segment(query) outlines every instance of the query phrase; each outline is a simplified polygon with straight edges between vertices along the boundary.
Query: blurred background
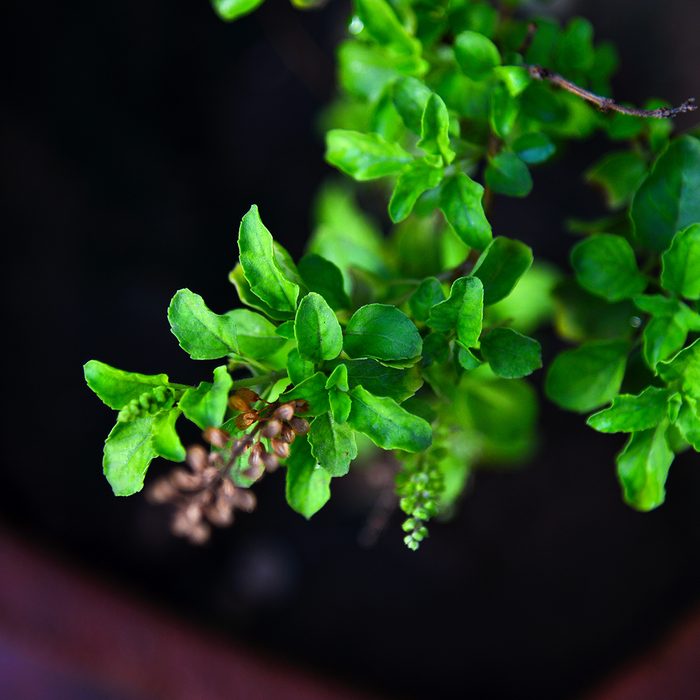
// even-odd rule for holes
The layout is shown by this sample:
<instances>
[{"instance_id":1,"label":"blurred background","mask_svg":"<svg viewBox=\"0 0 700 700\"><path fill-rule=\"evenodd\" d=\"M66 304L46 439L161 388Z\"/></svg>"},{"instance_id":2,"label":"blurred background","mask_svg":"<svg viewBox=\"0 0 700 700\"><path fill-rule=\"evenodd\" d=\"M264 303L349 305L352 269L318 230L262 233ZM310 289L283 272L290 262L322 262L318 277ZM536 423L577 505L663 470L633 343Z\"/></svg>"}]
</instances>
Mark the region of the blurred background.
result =
<instances>
[{"instance_id":1,"label":"blurred background","mask_svg":"<svg viewBox=\"0 0 700 700\"><path fill-rule=\"evenodd\" d=\"M167 512L138 497L115 499L101 473L101 449L114 417L84 386L81 365L92 357L136 372L166 372L176 381L196 383L205 369L187 358L169 332L165 311L174 291L187 285L221 313L236 302L226 274L234 265L236 225L254 201L271 231L297 258L308 238L313 194L332 170L324 164L317 114L333 95L334 47L343 35L350 6L337 0L318 12L298 13L282 0L268 0L262 10L230 26L218 21L206 0L36 3L9 0L1 30L9 57L4 63L0 132L5 256L5 433L0 481L0 695L5 698L292 697L474 698L489 700L607 697L693 698L699 696L700 472L695 453L680 456L672 468L666 505L645 516L622 504L612 462L621 442L587 429L582 420L543 403L540 447L532 462L515 471L477 473L455 519L431 527L431 537L416 555L403 546L398 513L369 547L359 544L373 513L386 497L387 484L362 472L333 483L334 498L309 524L284 504L283 474L267 477L258 489L258 510L198 549L170 536ZM614 90L620 99L640 103L655 95L676 103L700 92L700 6L693 0L592 0L550 4L563 18L577 12L593 20L597 38L615 41L622 59ZM564 267L571 242L563 218L602 214L602 201L582 183L581 174L607 148L603 141L571 145L564 160L536 171L533 196L496 204L494 230L527 241L539 256ZM649 673L667 672L663 694L644 695ZM671 648L693 661L675 667ZM550 357L559 345L543 337Z\"/></svg>"}]
</instances>

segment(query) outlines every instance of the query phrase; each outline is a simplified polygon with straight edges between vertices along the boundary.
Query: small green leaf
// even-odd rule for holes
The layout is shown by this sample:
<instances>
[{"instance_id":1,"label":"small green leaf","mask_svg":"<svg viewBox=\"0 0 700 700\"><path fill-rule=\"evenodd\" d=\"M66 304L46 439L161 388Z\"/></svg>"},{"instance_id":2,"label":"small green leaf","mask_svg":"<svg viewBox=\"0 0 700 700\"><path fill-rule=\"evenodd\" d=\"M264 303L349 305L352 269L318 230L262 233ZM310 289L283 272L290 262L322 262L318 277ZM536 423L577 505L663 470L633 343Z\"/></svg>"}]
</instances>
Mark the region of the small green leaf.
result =
<instances>
[{"instance_id":1,"label":"small green leaf","mask_svg":"<svg viewBox=\"0 0 700 700\"><path fill-rule=\"evenodd\" d=\"M622 394L614 398L611 406L589 417L586 424L600 432L609 433L642 431L654 428L666 418L669 399L671 394L670 390L649 386L639 395Z\"/></svg>"},{"instance_id":2,"label":"small green leaf","mask_svg":"<svg viewBox=\"0 0 700 700\"><path fill-rule=\"evenodd\" d=\"M399 145L387 141L377 134L371 133L367 134L355 131L335 129L328 132L326 136L326 161L360 182L397 174L402 171L405 166L413 160L412 156Z\"/></svg>"},{"instance_id":3,"label":"small green leaf","mask_svg":"<svg viewBox=\"0 0 700 700\"><path fill-rule=\"evenodd\" d=\"M423 193L438 186L442 180L443 172L442 168L436 168L424 160L416 160L405 168L401 173L398 178L388 205L388 209L391 220L395 223L402 221L410 215L417 200Z\"/></svg>"},{"instance_id":4,"label":"small green leaf","mask_svg":"<svg viewBox=\"0 0 700 700\"><path fill-rule=\"evenodd\" d=\"M482 329L484 292L481 280L475 277L461 277L453 282L448 299L436 305L431 310L426 324L434 330L443 332L456 331L457 340L465 347L473 347L478 344L478 339Z\"/></svg>"},{"instance_id":5,"label":"small green leaf","mask_svg":"<svg viewBox=\"0 0 700 700\"><path fill-rule=\"evenodd\" d=\"M491 94L489 121L492 131L499 137L503 139L507 139L514 127L518 116L520 107L518 99L513 97L505 86L499 85L494 88Z\"/></svg>"},{"instance_id":6,"label":"small green leaf","mask_svg":"<svg viewBox=\"0 0 700 700\"><path fill-rule=\"evenodd\" d=\"M287 320L293 312L289 311L279 311L271 307L253 293L248 282L245 277L242 266L239 262L229 274L229 280L235 287L240 300L244 304L260 311L270 318L277 320Z\"/></svg>"},{"instance_id":7,"label":"small green leaf","mask_svg":"<svg viewBox=\"0 0 700 700\"><path fill-rule=\"evenodd\" d=\"M406 315L394 306L382 304L369 304L358 309L349 320L346 329L344 344L344 350L351 358L373 358L386 361L410 359L420 355L422 350L422 340L416 327Z\"/></svg>"},{"instance_id":8,"label":"small green leaf","mask_svg":"<svg viewBox=\"0 0 700 700\"><path fill-rule=\"evenodd\" d=\"M336 423L341 424L345 423L348 419L351 409L352 402L350 396L346 393L335 388L329 391L329 395L330 411L333 418Z\"/></svg>"},{"instance_id":9,"label":"small green leaf","mask_svg":"<svg viewBox=\"0 0 700 700\"><path fill-rule=\"evenodd\" d=\"M619 390L625 370L629 345L626 341L611 340L609 341L590 341L577 348L565 351L558 355L549 367L545 385L546 394L553 401L562 407L573 411L588 412L612 400Z\"/></svg>"},{"instance_id":10,"label":"small green leaf","mask_svg":"<svg viewBox=\"0 0 700 700\"><path fill-rule=\"evenodd\" d=\"M542 361L540 344L534 339L507 328L496 328L485 334L481 341L481 352L495 374L502 377L511 379L527 376L537 369L542 368Z\"/></svg>"},{"instance_id":11,"label":"small green leaf","mask_svg":"<svg viewBox=\"0 0 700 700\"><path fill-rule=\"evenodd\" d=\"M439 95L432 93L426 104L421 121L421 138L417 144L419 148L430 154L442 156L445 164L451 163L455 156L455 152L450 147L449 131L450 127L450 120L446 105Z\"/></svg>"},{"instance_id":12,"label":"small green leaf","mask_svg":"<svg viewBox=\"0 0 700 700\"><path fill-rule=\"evenodd\" d=\"M355 0L355 8L358 16L362 22L367 33L381 46L390 46L398 52L405 54L420 54L421 47L419 42L410 35L402 25L390 4L382 0Z\"/></svg>"},{"instance_id":13,"label":"small green leaf","mask_svg":"<svg viewBox=\"0 0 700 700\"><path fill-rule=\"evenodd\" d=\"M342 350L343 344L342 330L334 312L321 295L310 291L302 300L298 308L295 321L295 335L300 355L316 363L336 358Z\"/></svg>"},{"instance_id":14,"label":"small green leaf","mask_svg":"<svg viewBox=\"0 0 700 700\"><path fill-rule=\"evenodd\" d=\"M649 511L661 505L665 499L665 483L675 455L668 445L665 435L667 425L665 421L654 429L632 433L624 449L617 457L617 472L623 491L623 497L626 503L638 510Z\"/></svg>"},{"instance_id":15,"label":"small green leaf","mask_svg":"<svg viewBox=\"0 0 700 700\"><path fill-rule=\"evenodd\" d=\"M155 416L152 429L152 444L155 454L171 461L180 462L184 461L186 456L186 451L176 431L176 422L182 412L179 409L175 408L167 411L162 411Z\"/></svg>"},{"instance_id":16,"label":"small green leaf","mask_svg":"<svg viewBox=\"0 0 700 700\"><path fill-rule=\"evenodd\" d=\"M188 389L181 398L179 405L185 416L203 430L209 427L218 427L223 422L228 403L228 395L233 382L226 366L219 366L214 371L214 383L203 382L196 388Z\"/></svg>"},{"instance_id":17,"label":"small green leaf","mask_svg":"<svg viewBox=\"0 0 700 700\"><path fill-rule=\"evenodd\" d=\"M309 519L325 505L330 498L330 474L320 466L312 455L309 443L304 435L296 439L292 446L290 456L287 460L286 489L286 499L291 508L298 513Z\"/></svg>"},{"instance_id":18,"label":"small green leaf","mask_svg":"<svg viewBox=\"0 0 700 700\"><path fill-rule=\"evenodd\" d=\"M138 398L144 393L149 391L158 386L170 386L168 376L164 374L152 375L147 375L123 371L96 360L91 360L84 365L84 376L89 387L106 405L113 409L118 410L122 409L131 401Z\"/></svg>"},{"instance_id":19,"label":"small green leaf","mask_svg":"<svg viewBox=\"0 0 700 700\"><path fill-rule=\"evenodd\" d=\"M342 363L336 366L331 373L326 381L325 388L330 389L337 387L340 391L345 392L349 391L348 374L347 365Z\"/></svg>"},{"instance_id":20,"label":"small green leaf","mask_svg":"<svg viewBox=\"0 0 700 700\"><path fill-rule=\"evenodd\" d=\"M116 496L128 496L138 492L143 488L144 477L150 463L156 455L151 439L153 424L155 417L151 415L145 415L128 422L118 422L111 431L105 443L103 463L104 473Z\"/></svg>"},{"instance_id":21,"label":"small green leaf","mask_svg":"<svg viewBox=\"0 0 700 700\"><path fill-rule=\"evenodd\" d=\"M647 287L647 281L638 269L634 252L629 243L620 236L608 234L597 234L581 241L571 250L571 262L576 274L577 281L587 290L612 302L630 298L642 292Z\"/></svg>"},{"instance_id":22,"label":"small green leaf","mask_svg":"<svg viewBox=\"0 0 700 700\"><path fill-rule=\"evenodd\" d=\"M700 416L696 399L686 396L682 400L679 412L675 422L675 426L679 431L682 437L692 446L695 451L700 451Z\"/></svg>"},{"instance_id":23,"label":"small green leaf","mask_svg":"<svg viewBox=\"0 0 700 700\"><path fill-rule=\"evenodd\" d=\"M630 213L635 229L635 236L640 243L654 251L661 252L669 246L676 232L692 224L700 221L700 140L689 136L682 136L671 143L662 153L654 165L651 172L634 196Z\"/></svg>"},{"instance_id":24,"label":"small green leaf","mask_svg":"<svg viewBox=\"0 0 700 700\"><path fill-rule=\"evenodd\" d=\"M441 188L440 207L447 221L453 228L459 237L469 246L478 250L482 250L490 243L492 236L491 226L484 212L482 201L484 190L482 186L463 173L458 174L444 181Z\"/></svg>"},{"instance_id":25,"label":"small green leaf","mask_svg":"<svg viewBox=\"0 0 700 700\"><path fill-rule=\"evenodd\" d=\"M670 247L662 256L661 284L666 289L688 299L700 299L700 223L689 226L678 232L674 237Z\"/></svg>"},{"instance_id":26,"label":"small green leaf","mask_svg":"<svg viewBox=\"0 0 700 700\"><path fill-rule=\"evenodd\" d=\"M682 350L669 361L661 362L657 365L657 371L660 377L667 383L672 383L685 393L696 398L700 398L700 338Z\"/></svg>"},{"instance_id":27,"label":"small green leaf","mask_svg":"<svg viewBox=\"0 0 700 700\"><path fill-rule=\"evenodd\" d=\"M512 149L519 158L526 163L531 164L536 164L541 163L549 159L554 153L556 149L554 145L551 141L544 133L538 132L530 132L522 135L515 140L512 145Z\"/></svg>"},{"instance_id":28,"label":"small green leaf","mask_svg":"<svg viewBox=\"0 0 700 700\"><path fill-rule=\"evenodd\" d=\"M347 423L336 422L329 412L314 419L308 436L312 454L318 462L331 476L338 477L346 475L349 470L350 464L357 456L357 448L354 431Z\"/></svg>"},{"instance_id":29,"label":"small green leaf","mask_svg":"<svg viewBox=\"0 0 700 700\"><path fill-rule=\"evenodd\" d=\"M483 363L469 350L462 347L459 347L457 355L457 359L459 366L468 371L474 370Z\"/></svg>"},{"instance_id":30,"label":"small green leaf","mask_svg":"<svg viewBox=\"0 0 700 700\"><path fill-rule=\"evenodd\" d=\"M479 33L471 31L466 31L461 33L455 38L454 49L457 62L464 74L474 80L480 80L488 76L492 69L501 64L501 58L498 49L491 40Z\"/></svg>"},{"instance_id":31,"label":"small green leaf","mask_svg":"<svg viewBox=\"0 0 700 700\"><path fill-rule=\"evenodd\" d=\"M294 331L294 320L290 320L286 321L275 328L275 334L285 339L290 340L295 340Z\"/></svg>"},{"instance_id":32,"label":"small green leaf","mask_svg":"<svg viewBox=\"0 0 700 700\"><path fill-rule=\"evenodd\" d=\"M294 312L299 294L299 286L287 276L280 265L281 259L277 253L273 239L269 231L261 221L257 206L253 205L249 211L242 219L239 231L238 243L241 263L245 277L249 284L252 292L272 308L282 312Z\"/></svg>"},{"instance_id":33,"label":"small green leaf","mask_svg":"<svg viewBox=\"0 0 700 700\"><path fill-rule=\"evenodd\" d=\"M220 18L227 21L231 21L236 19L251 12L261 5L264 0L211 0L212 6Z\"/></svg>"},{"instance_id":34,"label":"small green leaf","mask_svg":"<svg viewBox=\"0 0 700 700\"><path fill-rule=\"evenodd\" d=\"M393 398L396 402L402 402L416 393L424 383L420 373L416 367L408 369L398 369L386 366L372 359L344 361L348 371L348 380L350 389L360 385L376 396L385 396Z\"/></svg>"},{"instance_id":35,"label":"small green leaf","mask_svg":"<svg viewBox=\"0 0 700 700\"><path fill-rule=\"evenodd\" d=\"M507 151L503 151L490 159L486 168L484 176L487 184L494 192L514 197L524 197L529 194L533 186L531 175L526 164L515 154Z\"/></svg>"},{"instance_id":36,"label":"small green leaf","mask_svg":"<svg viewBox=\"0 0 700 700\"><path fill-rule=\"evenodd\" d=\"M285 340L276 334L274 325L262 316L246 309L237 309L222 315L217 314L208 309L201 296L194 293L187 289L182 289L175 294L168 309L168 317L172 332L177 338L181 347L195 360L217 359L231 353L255 359L264 359L284 345Z\"/></svg>"},{"instance_id":37,"label":"small green leaf","mask_svg":"<svg viewBox=\"0 0 700 700\"><path fill-rule=\"evenodd\" d=\"M391 398L375 396L360 385L351 390L352 406L348 422L354 429L366 435L378 446L384 449L398 449L410 452L418 452L424 450L431 444L432 434L430 424L405 410Z\"/></svg>"},{"instance_id":38,"label":"small green leaf","mask_svg":"<svg viewBox=\"0 0 700 700\"><path fill-rule=\"evenodd\" d=\"M531 267L533 260L532 250L522 242L504 237L496 237L484 251L477 261L471 274L480 279L484 288L484 305L494 304L508 296L515 287L519 280Z\"/></svg>"},{"instance_id":39,"label":"small green leaf","mask_svg":"<svg viewBox=\"0 0 700 700\"><path fill-rule=\"evenodd\" d=\"M628 204L644 179L647 171L645 160L641 154L635 151L625 151L609 154L586 171L585 176L586 181L600 187L605 194L609 207L614 209Z\"/></svg>"},{"instance_id":40,"label":"small green leaf","mask_svg":"<svg viewBox=\"0 0 700 700\"><path fill-rule=\"evenodd\" d=\"M442 285L438 279L434 277L429 277L424 279L409 299L409 306L414 319L418 321L426 321L432 308L437 304L445 300L445 296Z\"/></svg>"},{"instance_id":41,"label":"small green leaf","mask_svg":"<svg viewBox=\"0 0 700 700\"><path fill-rule=\"evenodd\" d=\"M289 353L287 359L287 369L291 382L296 385L300 383L314 374L314 366L313 362L303 359L299 353L298 349L294 348Z\"/></svg>"},{"instance_id":42,"label":"small green leaf","mask_svg":"<svg viewBox=\"0 0 700 700\"><path fill-rule=\"evenodd\" d=\"M643 331L643 354L645 361L653 371L659 362L667 359L682 348L687 338L688 330L679 320L676 316L661 316L650 319Z\"/></svg>"},{"instance_id":43,"label":"small green leaf","mask_svg":"<svg viewBox=\"0 0 700 700\"><path fill-rule=\"evenodd\" d=\"M404 77L399 79L393 84L392 97L394 105L401 117L406 127L420 136L423 115L428 101L433 93L422 81L412 77Z\"/></svg>"},{"instance_id":44,"label":"small green leaf","mask_svg":"<svg viewBox=\"0 0 700 700\"><path fill-rule=\"evenodd\" d=\"M310 291L320 294L328 303L333 310L350 308L350 301L345 291L342 273L334 263L314 253L306 254L299 262L298 268L305 285Z\"/></svg>"},{"instance_id":45,"label":"small green leaf","mask_svg":"<svg viewBox=\"0 0 700 700\"><path fill-rule=\"evenodd\" d=\"M308 404L308 410L304 414L315 416L323 414L329 410L328 390L325 388L326 380L326 376L321 372L317 372L310 377L304 380L290 390L281 395L280 400L287 401L294 399L305 400Z\"/></svg>"}]
</instances>

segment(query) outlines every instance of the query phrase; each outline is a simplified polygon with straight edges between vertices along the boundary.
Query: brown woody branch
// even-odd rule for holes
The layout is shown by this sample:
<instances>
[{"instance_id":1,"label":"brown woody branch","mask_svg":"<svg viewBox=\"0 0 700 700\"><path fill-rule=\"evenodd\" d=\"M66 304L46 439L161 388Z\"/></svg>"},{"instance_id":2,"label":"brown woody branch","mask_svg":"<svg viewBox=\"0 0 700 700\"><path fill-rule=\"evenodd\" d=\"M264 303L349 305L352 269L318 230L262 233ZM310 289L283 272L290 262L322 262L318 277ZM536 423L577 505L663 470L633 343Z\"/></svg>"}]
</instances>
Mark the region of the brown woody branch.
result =
<instances>
[{"instance_id":1,"label":"brown woody branch","mask_svg":"<svg viewBox=\"0 0 700 700\"><path fill-rule=\"evenodd\" d=\"M575 84L556 73L537 65L530 65L527 70L534 79L546 81L598 107L599 111L606 112L614 111L626 115L647 118L673 118L680 114L692 112L698 108L695 98L690 98L677 107L664 107L648 110L621 105L611 98L600 96Z\"/></svg>"}]
</instances>

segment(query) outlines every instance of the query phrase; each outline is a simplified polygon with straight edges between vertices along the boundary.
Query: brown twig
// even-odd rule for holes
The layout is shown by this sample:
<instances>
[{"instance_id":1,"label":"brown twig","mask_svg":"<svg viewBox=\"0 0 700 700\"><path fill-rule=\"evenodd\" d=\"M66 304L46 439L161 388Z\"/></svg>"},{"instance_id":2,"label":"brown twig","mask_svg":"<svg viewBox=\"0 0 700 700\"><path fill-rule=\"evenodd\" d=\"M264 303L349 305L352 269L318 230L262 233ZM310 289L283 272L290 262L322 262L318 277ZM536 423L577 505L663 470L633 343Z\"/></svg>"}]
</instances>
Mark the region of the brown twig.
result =
<instances>
[{"instance_id":1,"label":"brown twig","mask_svg":"<svg viewBox=\"0 0 700 700\"><path fill-rule=\"evenodd\" d=\"M534 79L546 81L596 106L603 112L613 111L626 115L647 118L673 118L680 114L696 111L697 107L695 98L690 98L677 107L663 107L651 110L647 110L621 105L611 98L603 97L581 87L558 74L540 66L532 65L527 68Z\"/></svg>"}]
</instances>

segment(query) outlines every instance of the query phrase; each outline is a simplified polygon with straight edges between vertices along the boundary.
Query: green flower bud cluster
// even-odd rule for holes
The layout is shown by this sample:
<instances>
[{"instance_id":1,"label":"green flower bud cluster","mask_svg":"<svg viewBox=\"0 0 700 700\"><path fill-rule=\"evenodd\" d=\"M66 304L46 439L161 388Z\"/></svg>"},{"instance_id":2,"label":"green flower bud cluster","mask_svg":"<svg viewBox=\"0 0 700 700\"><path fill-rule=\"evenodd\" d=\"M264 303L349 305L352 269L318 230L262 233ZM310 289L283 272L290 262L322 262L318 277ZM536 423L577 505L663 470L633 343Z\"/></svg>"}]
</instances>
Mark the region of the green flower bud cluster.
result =
<instances>
[{"instance_id":1,"label":"green flower bud cluster","mask_svg":"<svg viewBox=\"0 0 700 700\"><path fill-rule=\"evenodd\" d=\"M137 398L133 399L119 411L118 415L117 422L128 423L145 414L154 414L159 412L160 410L170 408L174 403L176 397L175 392L171 387L165 386L157 386L151 390L143 393Z\"/></svg>"},{"instance_id":2,"label":"green flower bud cluster","mask_svg":"<svg viewBox=\"0 0 700 700\"><path fill-rule=\"evenodd\" d=\"M444 480L441 472L435 467L428 464L426 459L419 461L416 467L403 473L397 481L397 488L400 498L400 509L409 516L403 523L402 528L406 534L403 541L410 550L415 551L419 548L420 544L429 534L425 523L437 514L439 499L444 487Z\"/></svg>"}]
</instances>

